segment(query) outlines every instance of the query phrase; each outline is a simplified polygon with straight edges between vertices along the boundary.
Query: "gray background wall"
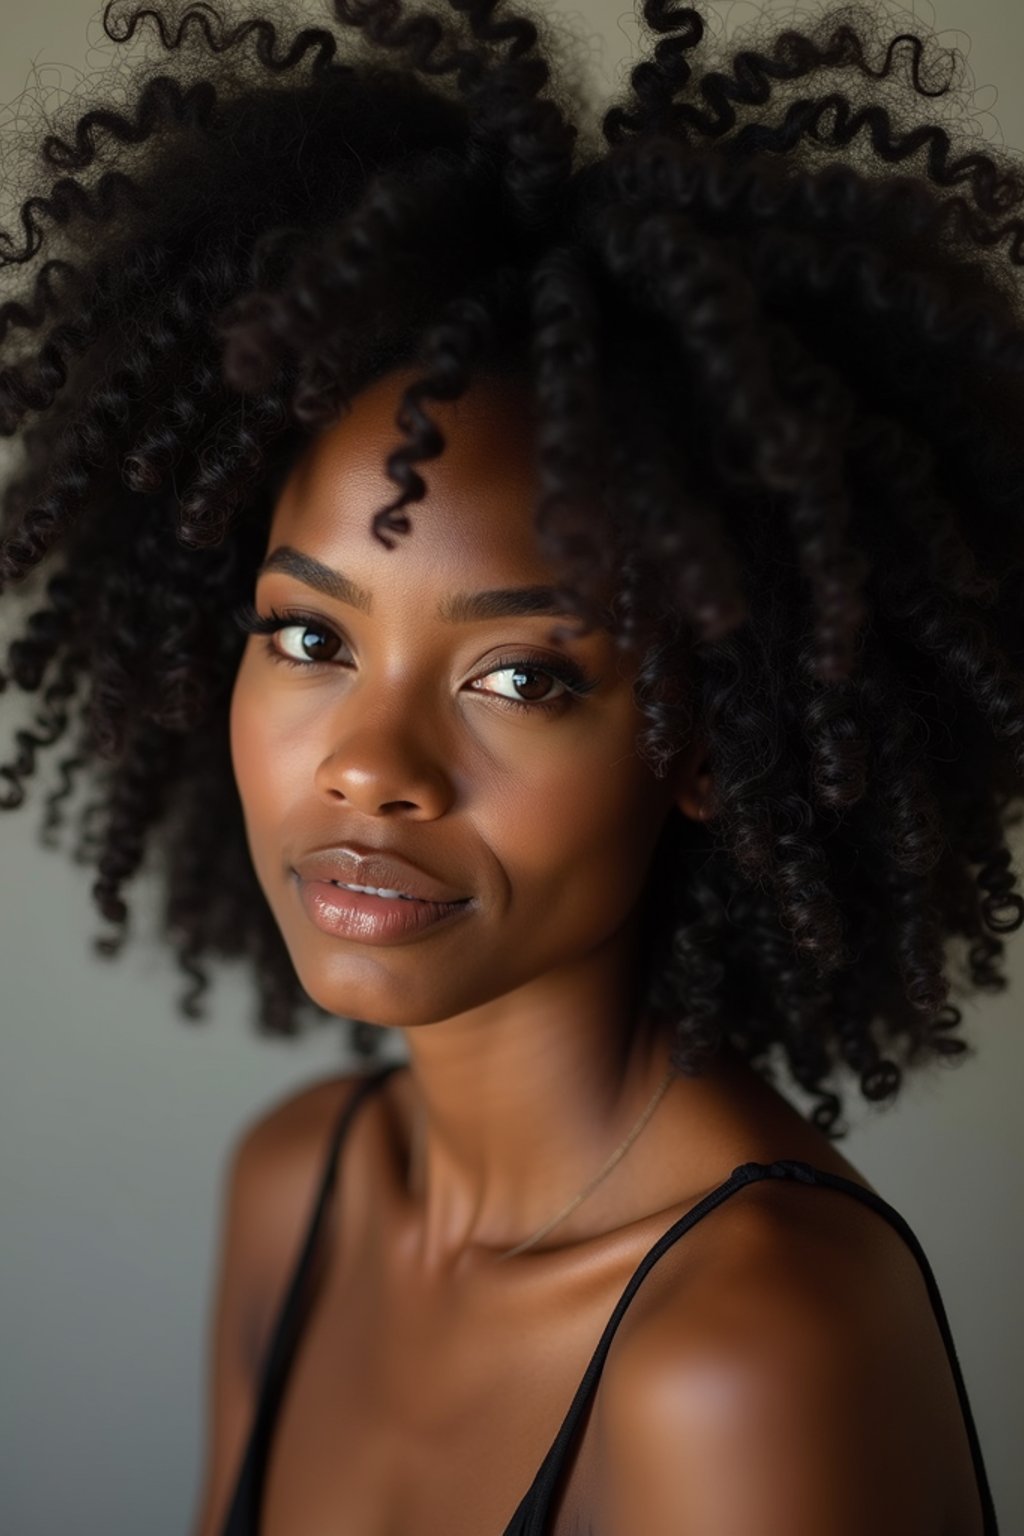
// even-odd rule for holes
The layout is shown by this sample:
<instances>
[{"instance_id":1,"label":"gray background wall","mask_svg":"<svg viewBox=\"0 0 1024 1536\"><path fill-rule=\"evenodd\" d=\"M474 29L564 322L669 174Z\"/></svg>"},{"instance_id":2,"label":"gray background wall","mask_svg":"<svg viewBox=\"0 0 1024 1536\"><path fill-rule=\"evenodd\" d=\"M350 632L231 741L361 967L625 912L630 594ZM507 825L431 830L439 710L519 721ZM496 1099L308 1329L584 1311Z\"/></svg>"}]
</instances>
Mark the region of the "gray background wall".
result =
<instances>
[{"instance_id":1,"label":"gray background wall","mask_svg":"<svg viewBox=\"0 0 1024 1536\"><path fill-rule=\"evenodd\" d=\"M346 1065L331 1028L296 1042L258 1040L250 1031L248 986L237 973L226 973L215 989L209 1023L189 1024L174 1013L182 981L156 939L152 887L138 885L137 945L113 965L91 956L89 939L101 926L89 899L90 873L35 844L39 794L17 815L0 815L0 963L3 1040L0 1114L0 1536L184 1536L193 1510L201 1453L206 1331L221 1173L227 1146L245 1120L294 1086ZM1011 991L965 1005L966 1034L979 1049L976 1059L912 1084L894 1112L855 1105L845 1153L910 1221L929 1255L944 1297L971 1396L1004 1533L1024 1530L1024 1335L1019 1314L1024 1272L1024 1119L1019 1111L1024 1074L1024 936L1009 940ZM1020 94L1024 12L1009 0L944 0L914 7L913 16L967 53L974 80L973 122L1014 147L1024 145L1024 104ZM28 82L55 100L103 55L89 54L100 34L92 0L7 1L0 68L0 134L18 122L18 97ZM603 94L614 85L633 49L638 27L629 8L616 0L589 0L585 7L556 7L594 31L590 65ZM720 4L706 7L714 25L733 31L766 7ZM0 760L8 758L22 700L5 699L0 712ZM794 6L767 6L790 21Z\"/></svg>"}]
</instances>

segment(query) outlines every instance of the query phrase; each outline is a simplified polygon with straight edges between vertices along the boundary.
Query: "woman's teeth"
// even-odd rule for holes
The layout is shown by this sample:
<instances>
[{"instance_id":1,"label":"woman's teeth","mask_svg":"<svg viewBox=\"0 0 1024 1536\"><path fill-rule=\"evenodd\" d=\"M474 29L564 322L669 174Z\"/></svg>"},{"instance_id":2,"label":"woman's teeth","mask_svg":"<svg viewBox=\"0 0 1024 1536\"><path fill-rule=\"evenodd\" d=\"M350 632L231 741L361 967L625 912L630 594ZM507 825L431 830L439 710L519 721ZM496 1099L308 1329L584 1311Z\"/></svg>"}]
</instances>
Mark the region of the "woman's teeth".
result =
<instances>
[{"instance_id":1,"label":"woman's teeth","mask_svg":"<svg viewBox=\"0 0 1024 1536\"><path fill-rule=\"evenodd\" d=\"M338 881L331 881L330 883L359 893L372 894L386 898L393 899L414 900L418 898L408 896L401 892L395 890L350 884Z\"/></svg>"}]
</instances>

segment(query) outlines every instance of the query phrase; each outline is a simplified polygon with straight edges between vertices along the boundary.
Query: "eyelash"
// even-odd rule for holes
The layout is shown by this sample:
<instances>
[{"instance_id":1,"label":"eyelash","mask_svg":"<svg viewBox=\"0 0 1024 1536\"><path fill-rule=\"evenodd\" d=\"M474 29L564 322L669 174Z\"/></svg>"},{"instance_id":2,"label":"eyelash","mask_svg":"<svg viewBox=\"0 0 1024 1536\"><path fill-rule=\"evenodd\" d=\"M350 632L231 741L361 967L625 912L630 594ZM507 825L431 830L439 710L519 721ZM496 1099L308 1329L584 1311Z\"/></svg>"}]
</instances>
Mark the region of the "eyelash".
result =
<instances>
[{"instance_id":1,"label":"eyelash","mask_svg":"<svg viewBox=\"0 0 1024 1536\"><path fill-rule=\"evenodd\" d=\"M509 657L500 659L490 671L501 671L519 668L548 676L560 682L568 693L547 701L526 701L499 694L490 694L503 705L520 711L556 710L585 696L598 686L599 679L590 679L573 663L566 661L559 663L541 662L527 657ZM251 603L243 603L230 615L242 633L268 636L264 651L274 660L304 670L334 664L329 661L300 661L281 652L273 643L272 635L284 628L306 628L340 639L333 629L309 615L295 612L280 613L272 608L268 616L262 616Z\"/></svg>"}]
</instances>

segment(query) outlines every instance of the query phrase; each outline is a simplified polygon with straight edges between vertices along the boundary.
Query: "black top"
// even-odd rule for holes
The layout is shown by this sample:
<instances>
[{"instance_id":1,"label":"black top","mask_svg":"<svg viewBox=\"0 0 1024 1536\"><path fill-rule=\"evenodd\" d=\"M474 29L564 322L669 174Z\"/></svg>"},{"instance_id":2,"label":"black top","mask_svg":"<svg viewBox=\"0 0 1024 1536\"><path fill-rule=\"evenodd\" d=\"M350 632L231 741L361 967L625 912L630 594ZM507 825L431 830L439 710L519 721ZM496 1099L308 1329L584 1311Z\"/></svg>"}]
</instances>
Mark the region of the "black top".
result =
<instances>
[{"instance_id":1,"label":"black top","mask_svg":"<svg viewBox=\"0 0 1024 1536\"><path fill-rule=\"evenodd\" d=\"M543 1536L561 1467L588 1400L595 1387L615 1331L646 1274L659 1258L697 1222L743 1186L765 1178L788 1178L841 1191L869 1206L887 1221L908 1244L922 1272L948 1356L968 1436L984 1518L983 1536L998 1536L996 1516L970 1405L938 1286L920 1243L903 1217L882 1198L858 1184L797 1160L780 1160L767 1165L751 1161L735 1168L730 1176L669 1227L640 1260L612 1312L552 1444L502 1536ZM252 1429L221 1536L258 1536L264 1475L273 1428L309 1301L309 1285L320 1234L335 1181L339 1150L357 1105L402 1063L391 1063L367 1076L347 1101L333 1136L310 1225L278 1317L266 1357Z\"/></svg>"}]
</instances>

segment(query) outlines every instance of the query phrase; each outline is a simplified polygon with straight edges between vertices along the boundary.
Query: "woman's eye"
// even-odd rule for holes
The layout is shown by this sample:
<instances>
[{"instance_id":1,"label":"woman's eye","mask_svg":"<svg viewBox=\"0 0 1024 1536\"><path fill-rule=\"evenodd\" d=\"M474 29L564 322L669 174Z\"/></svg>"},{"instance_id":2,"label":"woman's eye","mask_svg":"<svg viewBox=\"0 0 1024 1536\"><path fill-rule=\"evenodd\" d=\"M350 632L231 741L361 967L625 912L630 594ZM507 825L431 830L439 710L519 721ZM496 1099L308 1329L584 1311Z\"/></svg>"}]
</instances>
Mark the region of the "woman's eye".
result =
<instances>
[{"instance_id":1,"label":"woman's eye","mask_svg":"<svg viewBox=\"0 0 1024 1536\"><path fill-rule=\"evenodd\" d=\"M469 687L498 699L503 707L515 710L546 710L554 712L570 709L598 686L601 678L590 678L578 664L566 657L551 662L512 656L498 659L488 672L473 680ZM483 688L482 684L493 677L503 681L504 686Z\"/></svg>"},{"instance_id":2,"label":"woman's eye","mask_svg":"<svg viewBox=\"0 0 1024 1536\"><path fill-rule=\"evenodd\" d=\"M327 663L336 660L336 646L345 644L344 640L327 626L315 619L297 614L281 614L272 610L268 617L261 616L251 603L242 603L232 614L233 621L244 634L266 635L266 651L271 658L298 667L308 667L320 662ZM311 643L307 640L310 635L319 637Z\"/></svg>"},{"instance_id":3,"label":"woman's eye","mask_svg":"<svg viewBox=\"0 0 1024 1536\"><path fill-rule=\"evenodd\" d=\"M471 685L481 692L496 692L502 697L521 704L554 704L570 692L567 684L555 675L538 666L522 664L502 666L493 670L481 678L475 679ZM486 688L481 686L487 678L503 679L507 690Z\"/></svg>"},{"instance_id":4,"label":"woman's eye","mask_svg":"<svg viewBox=\"0 0 1024 1536\"><path fill-rule=\"evenodd\" d=\"M289 623L281 626L276 633L276 643L271 647L286 658L300 663L325 662L336 659L336 647L341 644L340 637L317 625L302 623Z\"/></svg>"}]
</instances>

